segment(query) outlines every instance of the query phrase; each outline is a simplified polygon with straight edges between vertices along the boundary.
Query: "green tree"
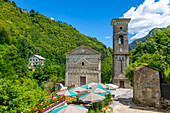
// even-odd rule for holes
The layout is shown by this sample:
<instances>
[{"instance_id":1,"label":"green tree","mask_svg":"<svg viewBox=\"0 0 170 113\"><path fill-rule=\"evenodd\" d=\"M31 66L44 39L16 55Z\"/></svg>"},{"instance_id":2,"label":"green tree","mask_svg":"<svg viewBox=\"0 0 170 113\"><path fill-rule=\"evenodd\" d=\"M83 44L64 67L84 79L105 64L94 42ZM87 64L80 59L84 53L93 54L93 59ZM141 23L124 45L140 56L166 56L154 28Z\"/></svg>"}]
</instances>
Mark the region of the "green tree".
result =
<instances>
[{"instance_id":1,"label":"green tree","mask_svg":"<svg viewBox=\"0 0 170 113\"><path fill-rule=\"evenodd\" d=\"M47 91L51 93L55 91L55 83L57 82L61 82L63 79L54 75L52 75L51 78L43 83L42 87L47 90Z\"/></svg>"},{"instance_id":2,"label":"green tree","mask_svg":"<svg viewBox=\"0 0 170 113\"><path fill-rule=\"evenodd\" d=\"M12 1L12 4L15 8L16 6L16 5L15 1Z\"/></svg>"},{"instance_id":3,"label":"green tree","mask_svg":"<svg viewBox=\"0 0 170 113\"><path fill-rule=\"evenodd\" d=\"M34 17L35 13L35 10L33 9L31 9L30 14L31 17Z\"/></svg>"},{"instance_id":4,"label":"green tree","mask_svg":"<svg viewBox=\"0 0 170 113\"><path fill-rule=\"evenodd\" d=\"M9 34L10 34L6 27L5 27L0 24L0 44L4 44L5 43L9 44L11 40L11 38Z\"/></svg>"},{"instance_id":5,"label":"green tree","mask_svg":"<svg viewBox=\"0 0 170 113\"><path fill-rule=\"evenodd\" d=\"M112 64L113 66L112 62L112 58L111 57L107 57L109 58L106 58L102 61L101 66L101 70L102 68L101 72L102 82L105 83L106 82L107 83L111 83L112 81L113 71Z\"/></svg>"},{"instance_id":6,"label":"green tree","mask_svg":"<svg viewBox=\"0 0 170 113\"><path fill-rule=\"evenodd\" d=\"M19 38L19 42L18 51L20 53L20 57L26 59L27 60L28 59L29 51L29 44L26 38Z\"/></svg>"}]
</instances>

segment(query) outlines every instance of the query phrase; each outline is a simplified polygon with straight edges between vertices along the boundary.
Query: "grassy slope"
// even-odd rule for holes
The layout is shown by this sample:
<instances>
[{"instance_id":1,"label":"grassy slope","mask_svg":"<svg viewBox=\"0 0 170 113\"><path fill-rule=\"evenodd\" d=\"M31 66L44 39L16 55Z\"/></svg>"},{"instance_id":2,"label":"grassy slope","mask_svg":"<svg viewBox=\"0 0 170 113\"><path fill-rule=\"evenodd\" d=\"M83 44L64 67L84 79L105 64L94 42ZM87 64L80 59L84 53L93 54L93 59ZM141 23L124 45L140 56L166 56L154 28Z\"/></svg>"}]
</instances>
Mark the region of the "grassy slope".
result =
<instances>
[{"instance_id":1,"label":"grassy slope","mask_svg":"<svg viewBox=\"0 0 170 113\"><path fill-rule=\"evenodd\" d=\"M104 58L108 56L111 57L111 48L107 49L105 45L94 38L81 34L80 32L70 25L68 25L65 23L55 21L42 15L38 13L36 13L34 17L32 17L28 14L26 13L22 13L18 7L14 7L12 4L8 3L1 3L0 1L0 23L8 29L10 34L12 38L12 44L16 45L17 47L17 38L20 37L26 37L31 46L30 50L30 54L38 54L43 56L44 57L54 61L56 64L60 64L65 63L65 58L64 53L83 44L88 46L102 53Z\"/></svg>"}]
</instances>

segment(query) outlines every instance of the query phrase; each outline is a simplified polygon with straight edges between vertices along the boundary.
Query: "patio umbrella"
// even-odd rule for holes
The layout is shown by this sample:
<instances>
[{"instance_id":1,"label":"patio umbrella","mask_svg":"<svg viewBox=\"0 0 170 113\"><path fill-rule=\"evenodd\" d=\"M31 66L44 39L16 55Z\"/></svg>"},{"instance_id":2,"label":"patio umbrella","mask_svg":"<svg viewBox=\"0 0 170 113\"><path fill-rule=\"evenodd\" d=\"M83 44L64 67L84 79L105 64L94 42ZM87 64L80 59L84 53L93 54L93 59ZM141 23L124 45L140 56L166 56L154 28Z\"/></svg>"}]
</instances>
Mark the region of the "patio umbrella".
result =
<instances>
[{"instance_id":1,"label":"patio umbrella","mask_svg":"<svg viewBox=\"0 0 170 113\"><path fill-rule=\"evenodd\" d=\"M87 83L86 85L80 86L86 89L90 88L89 87Z\"/></svg>"},{"instance_id":2,"label":"patio umbrella","mask_svg":"<svg viewBox=\"0 0 170 113\"><path fill-rule=\"evenodd\" d=\"M82 87L74 87L70 89L70 91L77 92L78 92L78 93L87 91L87 89Z\"/></svg>"},{"instance_id":3,"label":"patio umbrella","mask_svg":"<svg viewBox=\"0 0 170 113\"><path fill-rule=\"evenodd\" d=\"M108 86L105 85L100 83L97 83L95 84L88 89L92 89L99 88L102 89L108 89Z\"/></svg>"},{"instance_id":4,"label":"patio umbrella","mask_svg":"<svg viewBox=\"0 0 170 113\"><path fill-rule=\"evenodd\" d=\"M109 87L101 83L90 83L88 84L87 84L81 87L88 89L94 86L98 86L96 87L106 89Z\"/></svg>"},{"instance_id":5,"label":"patio umbrella","mask_svg":"<svg viewBox=\"0 0 170 113\"><path fill-rule=\"evenodd\" d=\"M88 109L84 107L85 106L70 104L72 105L68 105L60 107L49 113L88 113Z\"/></svg>"},{"instance_id":6,"label":"patio umbrella","mask_svg":"<svg viewBox=\"0 0 170 113\"><path fill-rule=\"evenodd\" d=\"M107 87L108 85L109 90L114 90L120 87L116 86L118 85L110 84L106 84Z\"/></svg>"},{"instance_id":7,"label":"patio umbrella","mask_svg":"<svg viewBox=\"0 0 170 113\"><path fill-rule=\"evenodd\" d=\"M96 88L89 89L88 91L91 92L104 94L108 94L110 92L108 90L101 88L96 87Z\"/></svg>"},{"instance_id":8,"label":"patio umbrella","mask_svg":"<svg viewBox=\"0 0 170 113\"><path fill-rule=\"evenodd\" d=\"M105 95L103 94L91 92L89 93L88 93L79 97L79 101L80 100L85 103L94 103L99 102L105 99Z\"/></svg>"},{"instance_id":9,"label":"patio umbrella","mask_svg":"<svg viewBox=\"0 0 170 113\"><path fill-rule=\"evenodd\" d=\"M74 92L69 90L64 90L66 91L62 91L55 94L60 95L65 95L67 97L72 96L70 97L77 96L77 93Z\"/></svg>"}]
</instances>

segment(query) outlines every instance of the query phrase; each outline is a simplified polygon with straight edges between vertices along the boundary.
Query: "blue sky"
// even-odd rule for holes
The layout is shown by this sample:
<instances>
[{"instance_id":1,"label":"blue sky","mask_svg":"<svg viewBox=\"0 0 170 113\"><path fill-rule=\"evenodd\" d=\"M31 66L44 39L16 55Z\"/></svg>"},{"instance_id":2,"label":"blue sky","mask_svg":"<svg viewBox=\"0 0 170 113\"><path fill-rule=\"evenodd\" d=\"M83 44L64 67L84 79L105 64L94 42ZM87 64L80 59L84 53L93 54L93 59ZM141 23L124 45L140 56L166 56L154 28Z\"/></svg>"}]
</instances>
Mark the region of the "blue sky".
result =
<instances>
[{"instance_id":1,"label":"blue sky","mask_svg":"<svg viewBox=\"0 0 170 113\"><path fill-rule=\"evenodd\" d=\"M53 18L57 21L61 21L73 26L74 27L82 33L88 36L94 37L105 44L106 44L107 47L112 47L112 27L110 26L111 20L114 18L125 17L132 17L132 23L130 23L129 43L138 38L140 38L148 33L152 28L157 27L164 27L169 25L165 25L170 23L170 21L169 21L165 23L169 17L165 19L162 23L161 22L157 25L153 25L153 23L145 25L146 26L141 27L140 23L142 24L146 22L142 19L146 17L145 13L151 12L150 16L152 17L153 13L154 14L159 12L154 12L152 11L156 9L154 8L159 8L159 4L162 4L157 2L163 1L166 2L163 6L167 6L168 7L166 12L161 13L162 15L168 12L169 10L169 5L168 0L114 0L49 0L15 0L16 3L18 7L20 7L29 11L32 9L50 18ZM152 6L157 3L158 5L158 6ZM146 8L148 7L153 7L153 9ZM139 15L135 13L139 13L141 15ZM151 23L148 20L147 23ZM164 25L159 25L162 24L163 23L164 21ZM137 25L137 29L135 26L133 25ZM152 18L150 18L151 22ZM146 11L149 10L148 12ZM146 27L149 26L151 27Z\"/></svg>"}]
</instances>

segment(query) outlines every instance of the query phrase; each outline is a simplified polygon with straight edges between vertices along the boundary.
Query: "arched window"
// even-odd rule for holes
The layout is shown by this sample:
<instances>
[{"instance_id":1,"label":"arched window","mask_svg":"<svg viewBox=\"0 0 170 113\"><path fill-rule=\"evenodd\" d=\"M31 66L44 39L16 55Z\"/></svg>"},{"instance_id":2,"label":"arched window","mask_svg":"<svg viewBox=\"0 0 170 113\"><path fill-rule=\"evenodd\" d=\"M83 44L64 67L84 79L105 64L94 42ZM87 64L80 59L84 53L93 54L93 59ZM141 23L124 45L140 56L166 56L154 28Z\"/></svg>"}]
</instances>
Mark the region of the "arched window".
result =
<instances>
[{"instance_id":1,"label":"arched window","mask_svg":"<svg viewBox=\"0 0 170 113\"><path fill-rule=\"evenodd\" d=\"M82 66L84 66L84 62L82 62Z\"/></svg>"},{"instance_id":2,"label":"arched window","mask_svg":"<svg viewBox=\"0 0 170 113\"><path fill-rule=\"evenodd\" d=\"M123 41L124 43L123 37L121 34L119 37L119 44L124 44Z\"/></svg>"}]
</instances>

